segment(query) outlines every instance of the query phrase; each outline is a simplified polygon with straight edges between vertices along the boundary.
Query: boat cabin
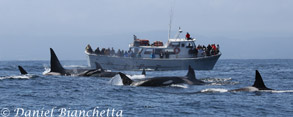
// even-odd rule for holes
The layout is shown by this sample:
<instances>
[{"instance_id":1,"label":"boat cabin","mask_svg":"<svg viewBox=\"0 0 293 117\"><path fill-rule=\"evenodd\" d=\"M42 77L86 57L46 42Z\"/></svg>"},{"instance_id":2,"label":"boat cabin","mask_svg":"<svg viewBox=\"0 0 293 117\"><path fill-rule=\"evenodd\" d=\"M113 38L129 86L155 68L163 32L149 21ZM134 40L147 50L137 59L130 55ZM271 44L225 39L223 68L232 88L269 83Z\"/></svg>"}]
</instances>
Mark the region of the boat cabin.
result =
<instances>
[{"instance_id":1,"label":"boat cabin","mask_svg":"<svg viewBox=\"0 0 293 117\"><path fill-rule=\"evenodd\" d=\"M197 39L169 39L167 43L165 45L161 42L160 41L156 41L152 44L150 45L148 40L143 39L136 39L133 44L130 44L130 49L136 54L143 58L193 58L194 56L195 55L189 52L194 49L196 47L194 41Z\"/></svg>"}]
</instances>

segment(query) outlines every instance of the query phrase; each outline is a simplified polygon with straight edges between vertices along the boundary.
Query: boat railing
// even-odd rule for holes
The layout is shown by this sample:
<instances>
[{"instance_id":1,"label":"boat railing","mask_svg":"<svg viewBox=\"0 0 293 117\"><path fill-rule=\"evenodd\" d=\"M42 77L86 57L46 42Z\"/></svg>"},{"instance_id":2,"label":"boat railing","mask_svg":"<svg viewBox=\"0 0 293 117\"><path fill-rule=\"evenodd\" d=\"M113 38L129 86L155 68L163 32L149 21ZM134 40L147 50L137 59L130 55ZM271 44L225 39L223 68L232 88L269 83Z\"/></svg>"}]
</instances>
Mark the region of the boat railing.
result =
<instances>
[{"instance_id":1,"label":"boat railing","mask_svg":"<svg viewBox=\"0 0 293 117\"><path fill-rule=\"evenodd\" d=\"M86 51L85 52L86 54L96 56L105 56L110 57L125 58L133 58L148 59L159 59L166 60L171 59L169 60L180 59L197 59L208 58L221 55L221 52L216 53L218 54L211 55L207 56L209 55L198 56L196 56L185 58L164 58L166 57L162 58L158 57L152 58L146 58L142 57L138 54L130 55L131 56L127 55L116 55L118 54L106 55L102 54L90 53Z\"/></svg>"}]
</instances>

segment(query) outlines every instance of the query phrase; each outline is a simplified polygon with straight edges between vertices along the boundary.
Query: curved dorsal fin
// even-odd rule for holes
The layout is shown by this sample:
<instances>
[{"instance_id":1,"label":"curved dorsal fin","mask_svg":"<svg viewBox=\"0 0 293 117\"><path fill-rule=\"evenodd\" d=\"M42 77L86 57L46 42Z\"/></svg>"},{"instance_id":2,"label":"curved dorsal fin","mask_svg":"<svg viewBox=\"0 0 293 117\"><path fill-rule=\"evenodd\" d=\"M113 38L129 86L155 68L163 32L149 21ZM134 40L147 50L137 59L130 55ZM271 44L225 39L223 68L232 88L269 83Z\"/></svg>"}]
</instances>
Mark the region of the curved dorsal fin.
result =
<instances>
[{"instance_id":1,"label":"curved dorsal fin","mask_svg":"<svg viewBox=\"0 0 293 117\"><path fill-rule=\"evenodd\" d=\"M122 80L124 86L125 85L130 85L133 81L128 77L124 74L120 72L119 73L119 74Z\"/></svg>"},{"instance_id":2,"label":"curved dorsal fin","mask_svg":"<svg viewBox=\"0 0 293 117\"><path fill-rule=\"evenodd\" d=\"M20 71L22 75L29 74L20 66L18 66L19 70Z\"/></svg>"},{"instance_id":3,"label":"curved dorsal fin","mask_svg":"<svg viewBox=\"0 0 293 117\"><path fill-rule=\"evenodd\" d=\"M65 74L65 70L60 63L60 62L57 57L53 49L51 48L50 47L51 60L50 61L51 71L49 72L57 72L58 73Z\"/></svg>"},{"instance_id":4,"label":"curved dorsal fin","mask_svg":"<svg viewBox=\"0 0 293 117\"><path fill-rule=\"evenodd\" d=\"M266 87L263 81L262 77L258 71L259 70L256 70L255 81L253 85L253 87L255 87L259 89L260 90L273 90L271 89Z\"/></svg>"}]
</instances>

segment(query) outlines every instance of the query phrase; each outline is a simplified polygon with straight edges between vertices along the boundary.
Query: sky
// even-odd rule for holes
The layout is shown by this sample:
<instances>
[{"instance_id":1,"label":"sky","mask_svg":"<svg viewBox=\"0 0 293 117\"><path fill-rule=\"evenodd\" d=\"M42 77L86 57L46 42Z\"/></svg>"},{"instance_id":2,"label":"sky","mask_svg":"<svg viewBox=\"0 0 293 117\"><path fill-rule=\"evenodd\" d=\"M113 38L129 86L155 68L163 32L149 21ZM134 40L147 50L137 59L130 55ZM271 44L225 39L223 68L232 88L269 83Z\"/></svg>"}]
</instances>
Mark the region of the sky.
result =
<instances>
[{"instance_id":1,"label":"sky","mask_svg":"<svg viewBox=\"0 0 293 117\"><path fill-rule=\"evenodd\" d=\"M172 26L172 32L171 37L175 35L180 26L185 33L189 32L191 36L197 38L196 44L208 44L212 43L219 44L222 54L221 59L293 59L292 49L293 39L293 0L0 0L0 60L50 60L49 48L53 48L58 56L60 60L86 60L86 56L84 50L87 44L90 44L93 48L100 47L120 49L128 50L128 44L132 42L134 33L139 38L148 39L151 41L160 41L167 42L171 8L173 9Z\"/></svg>"}]
</instances>

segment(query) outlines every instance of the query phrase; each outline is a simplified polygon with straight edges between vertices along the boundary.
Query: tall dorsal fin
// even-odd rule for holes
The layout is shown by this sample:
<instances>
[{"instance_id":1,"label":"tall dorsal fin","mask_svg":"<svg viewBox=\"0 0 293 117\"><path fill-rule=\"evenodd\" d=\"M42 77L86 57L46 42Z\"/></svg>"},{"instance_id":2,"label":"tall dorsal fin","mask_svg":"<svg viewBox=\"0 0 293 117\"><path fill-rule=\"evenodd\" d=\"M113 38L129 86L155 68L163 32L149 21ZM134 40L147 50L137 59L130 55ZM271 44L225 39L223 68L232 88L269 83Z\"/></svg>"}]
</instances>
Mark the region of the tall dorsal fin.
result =
<instances>
[{"instance_id":1,"label":"tall dorsal fin","mask_svg":"<svg viewBox=\"0 0 293 117\"><path fill-rule=\"evenodd\" d=\"M258 71L259 70L256 70L255 81L253 85L253 87L255 87L259 89L260 90L273 90L271 89L266 87L263 81L262 77Z\"/></svg>"},{"instance_id":2,"label":"tall dorsal fin","mask_svg":"<svg viewBox=\"0 0 293 117\"><path fill-rule=\"evenodd\" d=\"M189 65L189 67L188 72L186 76L188 80L192 81L193 84L204 84L204 82L200 80L196 79L196 76L193 68Z\"/></svg>"},{"instance_id":3,"label":"tall dorsal fin","mask_svg":"<svg viewBox=\"0 0 293 117\"><path fill-rule=\"evenodd\" d=\"M122 80L124 86L125 85L130 85L133 81L128 77L124 74L120 72L119 73L119 74Z\"/></svg>"},{"instance_id":4,"label":"tall dorsal fin","mask_svg":"<svg viewBox=\"0 0 293 117\"><path fill-rule=\"evenodd\" d=\"M65 70L60 63L60 62L57 57L53 49L51 48L50 47L51 61L50 59L51 71L49 72L58 72L56 73L66 74L65 71Z\"/></svg>"},{"instance_id":5,"label":"tall dorsal fin","mask_svg":"<svg viewBox=\"0 0 293 117\"><path fill-rule=\"evenodd\" d=\"M143 67L142 75L146 75L145 67L144 69Z\"/></svg>"},{"instance_id":6,"label":"tall dorsal fin","mask_svg":"<svg viewBox=\"0 0 293 117\"><path fill-rule=\"evenodd\" d=\"M196 78L195 73L193 68L189 65L189 67L188 72L186 76L187 76L189 80L195 80Z\"/></svg>"},{"instance_id":7,"label":"tall dorsal fin","mask_svg":"<svg viewBox=\"0 0 293 117\"><path fill-rule=\"evenodd\" d=\"M97 69L101 69L102 72L104 72L104 70L101 65L97 62L95 62L96 68Z\"/></svg>"},{"instance_id":8,"label":"tall dorsal fin","mask_svg":"<svg viewBox=\"0 0 293 117\"><path fill-rule=\"evenodd\" d=\"M29 74L20 66L18 66L18 68L22 75Z\"/></svg>"}]
</instances>

